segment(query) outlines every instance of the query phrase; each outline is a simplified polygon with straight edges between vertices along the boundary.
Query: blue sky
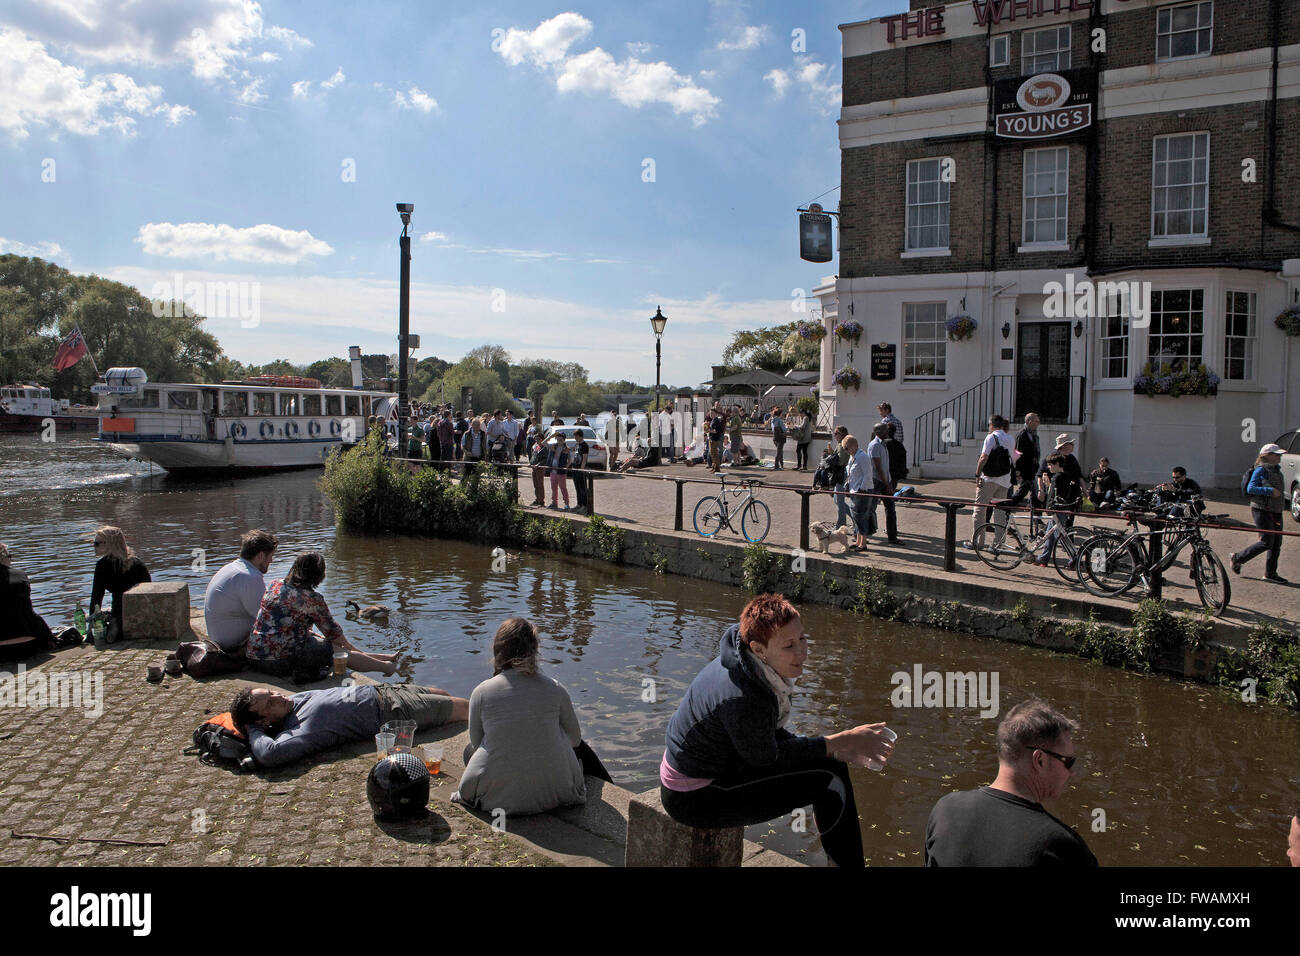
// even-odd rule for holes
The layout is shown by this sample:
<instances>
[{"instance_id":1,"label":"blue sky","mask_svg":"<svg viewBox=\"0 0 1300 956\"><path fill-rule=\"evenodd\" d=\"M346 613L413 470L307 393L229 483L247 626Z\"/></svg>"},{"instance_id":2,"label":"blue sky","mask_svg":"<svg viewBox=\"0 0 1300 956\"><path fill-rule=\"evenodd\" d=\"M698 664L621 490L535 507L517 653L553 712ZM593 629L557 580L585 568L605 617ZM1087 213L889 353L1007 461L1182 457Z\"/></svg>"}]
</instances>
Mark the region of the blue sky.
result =
<instances>
[{"instance_id":1,"label":"blue sky","mask_svg":"<svg viewBox=\"0 0 1300 956\"><path fill-rule=\"evenodd\" d=\"M423 337L419 353L454 360L484 341L502 344L514 355L582 362L595 378L654 380L654 344L648 321L658 304L670 319L664 339L664 380L676 384L705 380L733 330L791 320L792 289L809 290L835 266L798 260L795 207L839 183L840 24L901 11L904 0L845 0L814 5L726 2L572 5L563 2L355 4L229 0L7 0L0 12L0 250L48 258L76 272L97 272L152 292L193 283L245 283L245 304L257 302L256 316L230 309L207 323L230 356L248 362L343 355L352 343L368 352L396 350L398 201L414 202L411 329ZM835 209L838 190L820 200Z\"/></svg>"}]
</instances>

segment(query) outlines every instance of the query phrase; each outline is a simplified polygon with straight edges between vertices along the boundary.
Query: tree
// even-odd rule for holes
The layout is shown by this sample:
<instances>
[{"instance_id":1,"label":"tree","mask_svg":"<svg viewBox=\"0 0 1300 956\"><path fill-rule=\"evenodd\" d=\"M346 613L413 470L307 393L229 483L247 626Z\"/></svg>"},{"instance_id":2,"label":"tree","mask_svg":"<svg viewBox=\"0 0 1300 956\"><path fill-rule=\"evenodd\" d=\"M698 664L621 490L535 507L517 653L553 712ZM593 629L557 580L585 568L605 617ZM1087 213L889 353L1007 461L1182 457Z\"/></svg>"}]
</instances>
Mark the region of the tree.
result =
<instances>
[{"instance_id":1,"label":"tree","mask_svg":"<svg viewBox=\"0 0 1300 956\"><path fill-rule=\"evenodd\" d=\"M605 410L605 400L602 391L589 383L583 382L563 382L552 386L545 396L546 412L557 411L562 415L574 415L580 412L598 413Z\"/></svg>"},{"instance_id":2,"label":"tree","mask_svg":"<svg viewBox=\"0 0 1300 956\"><path fill-rule=\"evenodd\" d=\"M468 386L474 389L474 410L478 413L500 409L512 408L517 414L523 411L507 394L495 372L485 367L477 358L467 357L450 368L442 378L434 381L421 397L420 401L433 402L438 401L438 386L442 386L445 400L458 405L462 387Z\"/></svg>"},{"instance_id":3,"label":"tree","mask_svg":"<svg viewBox=\"0 0 1300 956\"><path fill-rule=\"evenodd\" d=\"M510 354L503 346L490 344L477 347L466 354L465 358L474 358L485 368L491 369L500 364L509 365L511 358Z\"/></svg>"},{"instance_id":4,"label":"tree","mask_svg":"<svg viewBox=\"0 0 1300 956\"><path fill-rule=\"evenodd\" d=\"M527 386L526 395L532 403L533 409L537 414L540 421L543 400L551 386L545 379L535 379Z\"/></svg>"},{"instance_id":5,"label":"tree","mask_svg":"<svg viewBox=\"0 0 1300 956\"><path fill-rule=\"evenodd\" d=\"M782 354L787 337L798 329L799 321L773 327L761 327L756 330L742 330L734 333L731 342L722 353L723 364L744 369L760 368L782 374L793 369L814 369L820 366L820 347L815 348L815 359L807 352Z\"/></svg>"},{"instance_id":6,"label":"tree","mask_svg":"<svg viewBox=\"0 0 1300 956\"><path fill-rule=\"evenodd\" d=\"M320 380L323 386L330 387L350 387L352 383L350 360L339 357L330 358L316 361L307 366L304 371L306 376Z\"/></svg>"}]
</instances>

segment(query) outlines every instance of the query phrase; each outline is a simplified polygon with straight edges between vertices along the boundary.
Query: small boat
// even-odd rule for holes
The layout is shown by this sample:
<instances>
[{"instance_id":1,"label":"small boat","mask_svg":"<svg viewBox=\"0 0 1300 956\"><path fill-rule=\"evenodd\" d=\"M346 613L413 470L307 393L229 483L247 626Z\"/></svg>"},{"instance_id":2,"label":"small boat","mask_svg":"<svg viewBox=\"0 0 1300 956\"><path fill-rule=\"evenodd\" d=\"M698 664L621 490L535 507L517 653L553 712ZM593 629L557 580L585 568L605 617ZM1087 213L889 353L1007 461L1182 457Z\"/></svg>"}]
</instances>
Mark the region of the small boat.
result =
<instances>
[{"instance_id":1,"label":"small boat","mask_svg":"<svg viewBox=\"0 0 1300 956\"><path fill-rule=\"evenodd\" d=\"M99 397L99 439L125 458L151 461L177 476L210 476L322 467L329 454L364 440L369 417L375 414L386 422L396 414L397 394L356 388L324 388L319 381L293 376L260 376L246 381L209 384L150 383L142 368L114 368L105 373L105 382L91 387Z\"/></svg>"},{"instance_id":2,"label":"small boat","mask_svg":"<svg viewBox=\"0 0 1300 956\"><path fill-rule=\"evenodd\" d=\"M52 419L56 430L92 430L98 428L98 412L94 407L74 406L66 399L53 399L49 388L32 383L3 386L0 390L0 433L35 433L44 430L47 421Z\"/></svg>"}]
</instances>

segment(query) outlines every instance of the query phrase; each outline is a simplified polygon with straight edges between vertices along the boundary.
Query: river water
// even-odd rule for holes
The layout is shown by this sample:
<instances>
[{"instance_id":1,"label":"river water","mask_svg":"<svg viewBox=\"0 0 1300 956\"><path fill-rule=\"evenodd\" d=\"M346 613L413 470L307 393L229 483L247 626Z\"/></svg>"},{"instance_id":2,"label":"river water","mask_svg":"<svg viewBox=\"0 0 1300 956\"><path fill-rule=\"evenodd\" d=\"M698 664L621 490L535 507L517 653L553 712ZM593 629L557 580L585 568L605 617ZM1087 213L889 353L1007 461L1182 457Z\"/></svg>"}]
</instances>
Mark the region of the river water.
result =
<instances>
[{"instance_id":1,"label":"river water","mask_svg":"<svg viewBox=\"0 0 1300 956\"><path fill-rule=\"evenodd\" d=\"M318 471L203 483L180 483L115 458L89 436L68 436L46 445L33 436L0 436L0 538L32 580L35 604L52 624L67 623L77 602L87 602L94 560L89 535L99 523L120 525L157 580L185 580L197 606L212 571L236 555L239 535L252 526L273 530L282 543L268 578L282 577L297 550L316 547L326 554L329 574L320 589L354 642L371 649L408 651L410 676L465 696L491 673L491 638L497 625L509 615L528 615L544 634L544 669L568 687L585 733L620 784L639 790L654 786L666 723L690 680L716 654L718 639L747 601L742 591L692 579L527 551L494 573L490 548L453 541L336 534L330 506L316 486ZM865 721L887 720L901 737L887 772L853 771L867 855L875 866L920 864L926 819L941 794L988 783L996 772L995 721L973 710L891 708L892 673L922 669L997 672L1002 712L1029 694L1047 698L1081 723L1073 781L1051 811L1081 832L1103 865L1284 865L1288 816L1296 810L1300 716L1275 707L1244 704L1226 691L1101 666L1044 651L911 626L900 627L811 604L802 611L812 650L795 697L792 729L802 733L830 732ZM387 628L342 621L343 604L348 599L394 608ZM749 833L788 853L808 849L787 820ZM206 570L193 570L202 550Z\"/></svg>"}]
</instances>

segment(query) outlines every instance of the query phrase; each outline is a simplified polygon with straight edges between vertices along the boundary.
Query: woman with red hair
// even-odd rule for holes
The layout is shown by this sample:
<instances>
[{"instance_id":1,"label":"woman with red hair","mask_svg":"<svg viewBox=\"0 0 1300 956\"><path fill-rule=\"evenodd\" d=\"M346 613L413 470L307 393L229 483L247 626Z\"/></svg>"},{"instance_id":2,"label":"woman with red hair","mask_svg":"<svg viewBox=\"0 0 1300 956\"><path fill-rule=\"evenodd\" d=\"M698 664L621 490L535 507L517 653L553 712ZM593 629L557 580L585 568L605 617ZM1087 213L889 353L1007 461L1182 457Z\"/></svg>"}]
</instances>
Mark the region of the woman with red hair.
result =
<instances>
[{"instance_id":1,"label":"woman with red hair","mask_svg":"<svg viewBox=\"0 0 1300 956\"><path fill-rule=\"evenodd\" d=\"M887 760L894 747L883 733L884 723L863 725L828 736L802 737L785 730L794 682L800 675L809 650L797 609L782 595L764 594L750 602L723 636L721 654L696 677L671 720L660 770L662 806L672 818L686 825L705 828L726 828L768 821L800 807L812 804L824 849L835 866L858 867L864 866L860 827L846 761Z\"/></svg>"}]
</instances>

